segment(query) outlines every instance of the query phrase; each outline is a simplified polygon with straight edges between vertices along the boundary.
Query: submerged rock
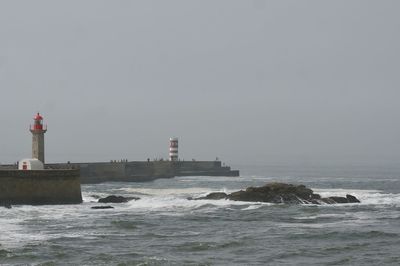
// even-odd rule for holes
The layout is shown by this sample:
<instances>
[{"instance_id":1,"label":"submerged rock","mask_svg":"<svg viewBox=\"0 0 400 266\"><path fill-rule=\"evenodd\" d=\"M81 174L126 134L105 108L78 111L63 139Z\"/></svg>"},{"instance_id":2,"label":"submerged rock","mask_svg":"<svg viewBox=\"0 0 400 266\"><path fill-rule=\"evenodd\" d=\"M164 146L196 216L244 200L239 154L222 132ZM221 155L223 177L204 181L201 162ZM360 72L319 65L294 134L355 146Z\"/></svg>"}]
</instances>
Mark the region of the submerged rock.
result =
<instances>
[{"instance_id":1,"label":"submerged rock","mask_svg":"<svg viewBox=\"0 0 400 266\"><path fill-rule=\"evenodd\" d=\"M124 203L133 200L138 200L141 198L135 197L127 197L111 195L104 198L101 198L97 201L100 203Z\"/></svg>"},{"instance_id":2,"label":"submerged rock","mask_svg":"<svg viewBox=\"0 0 400 266\"><path fill-rule=\"evenodd\" d=\"M226 193L220 192L215 192L211 193L204 197L196 198L196 200L200 200L205 199L213 200L226 199L228 195Z\"/></svg>"},{"instance_id":3,"label":"submerged rock","mask_svg":"<svg viewBox=\"0 0 400 266\"><path fill-rule=\"evenodd\" d=\"M334 196L326 198L322 198L321 200L325 203L331 204L340 203L360 203L360 201L354 196L347 194L346 197L342 197Z\"/></svg>"},{"instance_id":4,"label":"submerged rock","mask_svg":"<svg viewBox=\"0 0 400 266\"><path fill-rule=\"evenodd\" d=\"M115 207L109 206L95 206L91 207L91 209L112 209Z\"/></svg>"},{"instance_id":5,"label":"submerged rock","mask_svg":"<svg viewBox=\"0 0 400 266\"><path fill-rule=\"evenodd\" d=\"M260 187L250 187L246 189L229 194L218 192L211 193L204 197L198 198L196 199L211 199L215 200L222 199L227 199L235 201L263 202L276 203L299 204L320 204L324 203L328 204L343 203L353 203L360 202L357 198L351 195L346 195L346 197L335 197L321 198L320 194L315 194L312 190L302 185L297 185L281 183L269 183Z\"/></svg>"}]
</instances>

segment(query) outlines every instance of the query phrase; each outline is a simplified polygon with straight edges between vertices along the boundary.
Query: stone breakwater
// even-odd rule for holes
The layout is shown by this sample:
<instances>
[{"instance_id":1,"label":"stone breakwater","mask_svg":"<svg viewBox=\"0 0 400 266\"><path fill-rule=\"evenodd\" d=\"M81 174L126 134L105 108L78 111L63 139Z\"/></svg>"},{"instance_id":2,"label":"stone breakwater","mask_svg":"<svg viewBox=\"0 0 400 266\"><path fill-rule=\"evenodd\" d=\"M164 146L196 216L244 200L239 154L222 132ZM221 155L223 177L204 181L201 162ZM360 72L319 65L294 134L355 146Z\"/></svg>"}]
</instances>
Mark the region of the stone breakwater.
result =
<instances>
[{"instance_id":1,"label":"stone breakwater","mask_svg":"<svg viewBox=\"0 0 400 266\"><path fill-rule=\"evenodd\" d=\"M239 176L239 170L233 170L228 166L223 166L220 161L178 161L174 162L166 161L123 161L121 162L104 162L82 163L68 163L46 164L46 167L54 169L76 168L80 168L81 180L82 184L109 182L143 182L150 181L161 178L172 178L178 176Z\"/></svg>"},{"instance_id":2,"label":"stone breakwater","mask_svg":"<svg viewBox=\"0 0 400 266\"><path fill-rule=\"evenodd\" d=\"M77 204L82 202L79 169L70 169L66 170L31 170L27 171L13 170L0 170L0 205L26 204L31 205L58 204Z\"/></svg>"},{"instance_id":3,"label":"stone breakwater","mask_svg":"<svg viewBox=\"0 0 400 266\"><path fill-rule=\"evenodd\" d=\"M226 199L236 201L261 202L276 203L301 204L325 204L348 203L359 203L360 201L355 197L351 195L346 195L346 197L339 197L335 196L322 198L319 194L315 194L311 189L306 187L303 185L297 185L281 183L269 183L260 187L250 187L245 190L242 190L228 194L220 192L211 193L204 197L196 198L196 200L200 200L209 199L213 200Z\"/></svg>"}]
</instances>

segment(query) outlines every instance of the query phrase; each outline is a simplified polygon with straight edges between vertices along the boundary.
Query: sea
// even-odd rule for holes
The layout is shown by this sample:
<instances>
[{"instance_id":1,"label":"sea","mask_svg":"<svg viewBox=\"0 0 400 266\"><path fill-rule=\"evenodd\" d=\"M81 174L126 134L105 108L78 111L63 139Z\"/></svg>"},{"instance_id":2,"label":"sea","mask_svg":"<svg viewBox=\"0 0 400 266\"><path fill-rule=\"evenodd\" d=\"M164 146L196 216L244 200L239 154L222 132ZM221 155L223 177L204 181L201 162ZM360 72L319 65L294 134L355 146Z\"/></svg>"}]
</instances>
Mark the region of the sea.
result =
<instances>
[{"instance_id":1,"label":"sea","mask_svg":"<svg viewBox=\"0 0 400 266\"><path fill-rule=\"evenodd\" d=\"M241 171L241 177L179 177L140 183L110 183L82 185L83 203L75 205L31 206L14 206L10 209L0 208L0 265L207 265L400 265L400 165L347 165L337 166L303 165L291 166L279 165L237 166ZM232 192L252 186L260 186L269 182L281 182L306 185L323 196L341 196L352 194L361 200L361 204L309 205L293 205L252 202L237 202L226 200L189 200L188 197L200 197L212 192ZM141 199L124 203L108 204L114 209L94 209L90 207L103 205L96 200L107 195L135 196Z\"/></svg>"}]
</instances>

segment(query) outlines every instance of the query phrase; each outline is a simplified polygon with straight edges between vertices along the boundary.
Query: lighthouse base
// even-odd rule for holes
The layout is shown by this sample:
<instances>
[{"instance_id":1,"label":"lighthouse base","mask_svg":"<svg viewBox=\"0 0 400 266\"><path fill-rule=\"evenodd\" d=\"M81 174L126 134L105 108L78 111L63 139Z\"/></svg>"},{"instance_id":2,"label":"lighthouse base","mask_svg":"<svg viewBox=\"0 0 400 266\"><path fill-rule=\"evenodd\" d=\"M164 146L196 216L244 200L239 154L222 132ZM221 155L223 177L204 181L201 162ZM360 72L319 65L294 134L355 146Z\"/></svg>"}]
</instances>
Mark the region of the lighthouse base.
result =
<instances>
[{"instance_id":1,"label":"lighthouse base","mask_svg":"<svg viewBox=\"0 0 400 266\"><path fill-rule=\"evenodd\" d=\"M81 188L80 183L80 172L76 169L72 169L70 170L33 170L29 171L13 170L0 170L0 205L11 204L11 205L20 204L35 205L58 204L78 204L82 202Z\"/></svg>"}]
</instances>

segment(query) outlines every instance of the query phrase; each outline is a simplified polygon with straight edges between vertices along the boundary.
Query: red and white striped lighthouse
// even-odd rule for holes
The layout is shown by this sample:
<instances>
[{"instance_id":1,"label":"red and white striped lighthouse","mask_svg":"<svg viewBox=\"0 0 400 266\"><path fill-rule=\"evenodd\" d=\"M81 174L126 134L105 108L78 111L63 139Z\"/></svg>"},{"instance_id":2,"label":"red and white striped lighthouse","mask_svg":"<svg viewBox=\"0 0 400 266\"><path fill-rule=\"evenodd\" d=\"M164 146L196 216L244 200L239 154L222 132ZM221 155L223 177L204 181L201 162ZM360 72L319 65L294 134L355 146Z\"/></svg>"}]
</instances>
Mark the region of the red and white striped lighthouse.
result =
<instances>
[{"instance_id":1,"label":"red and white striped lighthouse","mask_svg":"<svg viewBox=\"0 0 400 266\"><path fill-rule=\"evenodd\" d=\"M178 138L170 138L170 142L169 155L169 160L172 161L178 161Z\"/></svg>"},{"instance_id":2,"label":"red and white striped lighthouse","mask_svg":"<svg viewBox=\"0 0 400 266\"><path fill-rule=\"evenodd\" d=\"M47 127L43 125L43 118L38 112L37 114L34 118L34 124L30 126L30 131L32 134L32 158L34 158L40 160L44 165L45 161L45 157L44 140L44 133L46 133L47 129Z\"/></svg>"}]
</instances>

